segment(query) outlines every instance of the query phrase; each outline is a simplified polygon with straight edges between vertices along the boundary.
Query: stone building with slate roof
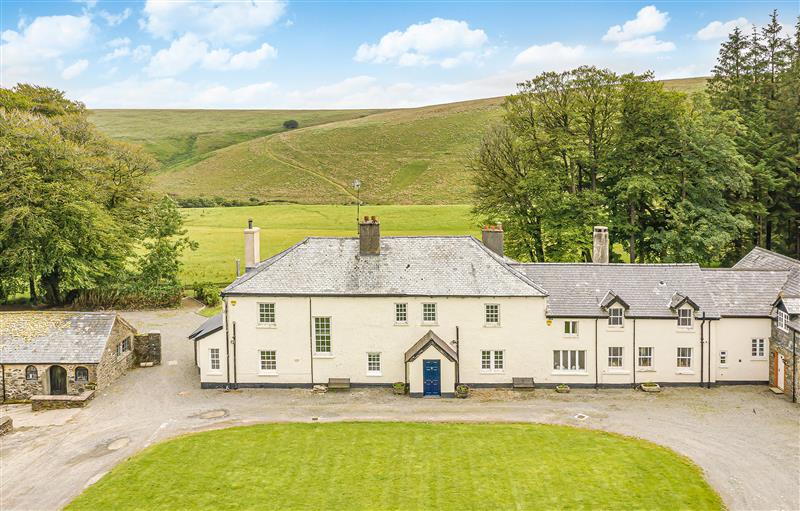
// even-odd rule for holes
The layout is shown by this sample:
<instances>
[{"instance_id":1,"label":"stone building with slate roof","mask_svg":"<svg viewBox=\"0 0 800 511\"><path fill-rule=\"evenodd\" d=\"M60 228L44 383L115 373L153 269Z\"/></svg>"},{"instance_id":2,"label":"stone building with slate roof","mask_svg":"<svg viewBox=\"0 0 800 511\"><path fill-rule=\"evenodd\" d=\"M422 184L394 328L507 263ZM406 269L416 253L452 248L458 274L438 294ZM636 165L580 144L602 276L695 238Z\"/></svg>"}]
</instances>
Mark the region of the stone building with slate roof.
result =
<instances>
[{"instance_id":1,"label":"stone building with slate roof","mask_svg":"<svg viewBox=\"0 0 800 511\"><path fill-rule=\"evenodd\" d=\"M507 386L532 378L537 386L554 386L561 383L586 387L629 386L651 381L667 384L708 386L720 383L767 383L769 376L769 347L776 300L786 289L792 268L705 270L694 264L608 264L608 230L596 229L594 253L601 263L519 263L504 256L501 226L484 227L482 242L470 236L381 237L377 219L360 221L358 238L311 237L259 263L259 229L250 225L245 232L247 271L223 291L224 311L191 334L202 387L293 387L347 381L353 386L389 385L404 381L412 396L451 395L459 382L475 387Z\"/></svg>"},{"instance_id":2,"label":"stone building with slate roof","mask_svg":"<svg viewBox=\"0 0 800 511\"><path fill-rule=\"evenodd\" d=\"M104 388L132 366L134 362L133 348L136 330L116 313L96 312L38 312L0 312L0 384L3 401L24 401L35 395L77 395L89 388Z\"/></svg>"}]
</instances>

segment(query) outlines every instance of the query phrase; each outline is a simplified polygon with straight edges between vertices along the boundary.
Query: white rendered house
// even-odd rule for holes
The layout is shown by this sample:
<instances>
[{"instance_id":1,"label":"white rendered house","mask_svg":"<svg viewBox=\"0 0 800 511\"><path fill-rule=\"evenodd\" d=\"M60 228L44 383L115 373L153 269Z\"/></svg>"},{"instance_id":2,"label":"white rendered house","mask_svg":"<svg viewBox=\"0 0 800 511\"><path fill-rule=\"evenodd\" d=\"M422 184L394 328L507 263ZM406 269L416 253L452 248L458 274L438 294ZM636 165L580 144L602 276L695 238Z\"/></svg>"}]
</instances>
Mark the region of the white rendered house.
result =
<instances>
[{"instance_id":1,"label":"white rendered house","mask_svg":"<svg viewBox=\"0 0 800 511\"><path fill-rule=\"evenodd\" d=\"M330 379L347 378L352 386L385 386L405 381L412 396L451 396L458 382L474 387L511 386L514 378L533 378L537 386L571 385L593 387L633 385L647 381L669 384L766 383L769 376L768 354L773 300L788 276L786 271L762 272L732 270L701 270L697 264L608 264L608 234L605 228L595 229L595 264L518 263L503 256L503 232L499 226L483 228L483 243L470 236L380 237L380 223L367 218L359 224L359 238L309 238L259 263L259 229L249 226L245 233L247 271L223 291L224 312L192 333L202 387L301 387L328 383Z\"/></svg>"}]
</instances>

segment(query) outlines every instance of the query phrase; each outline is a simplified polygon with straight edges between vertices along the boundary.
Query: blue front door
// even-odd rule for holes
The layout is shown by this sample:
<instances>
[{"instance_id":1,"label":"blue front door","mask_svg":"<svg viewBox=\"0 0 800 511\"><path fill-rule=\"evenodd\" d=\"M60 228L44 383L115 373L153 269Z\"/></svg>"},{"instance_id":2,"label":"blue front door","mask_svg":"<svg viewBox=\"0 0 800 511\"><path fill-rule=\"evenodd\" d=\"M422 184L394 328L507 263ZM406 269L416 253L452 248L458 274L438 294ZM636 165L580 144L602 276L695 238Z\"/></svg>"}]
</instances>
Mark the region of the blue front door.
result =
<instances>
[{"instance_id":1,"label":"blue front door","mask_svg":"<svg viewBox=\"0 0 800 511\"><path fill-rule=\"evenodd\" d=\"M441 396L441 381L440 360L423 360L423 376L424 380L423 395L426 396Z\"/></svg>"}]
</instances>

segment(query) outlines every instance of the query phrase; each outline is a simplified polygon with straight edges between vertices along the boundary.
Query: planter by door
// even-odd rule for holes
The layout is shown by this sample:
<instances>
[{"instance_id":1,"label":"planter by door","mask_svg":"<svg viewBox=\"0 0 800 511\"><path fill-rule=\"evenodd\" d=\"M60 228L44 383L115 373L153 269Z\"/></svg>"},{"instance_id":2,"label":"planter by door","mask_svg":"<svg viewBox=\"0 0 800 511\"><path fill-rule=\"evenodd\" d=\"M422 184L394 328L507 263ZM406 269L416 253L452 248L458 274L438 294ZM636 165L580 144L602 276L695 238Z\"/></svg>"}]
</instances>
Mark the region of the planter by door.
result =
<instances>
[{"instance_id":1,"label":"planter by door","mask_svg":"<svg viewBox=\"0 0 800 511\"><path fill-rule=\"evenodd\" d=\"M424 381L423 392L424 396L441 396L441 373L440 360L423 360L423 377Z\"/></svg>"},{"instance_id":2,"label":"planter by door","mask_svg":"<svg viewBox=\"0 0 800 511\"><path fill-rule=\"evenodd\" d=\"M56 365L49 367L50 395L63 395L67 393L66 371L63 367Z\"/></svg>"}]
</instances>

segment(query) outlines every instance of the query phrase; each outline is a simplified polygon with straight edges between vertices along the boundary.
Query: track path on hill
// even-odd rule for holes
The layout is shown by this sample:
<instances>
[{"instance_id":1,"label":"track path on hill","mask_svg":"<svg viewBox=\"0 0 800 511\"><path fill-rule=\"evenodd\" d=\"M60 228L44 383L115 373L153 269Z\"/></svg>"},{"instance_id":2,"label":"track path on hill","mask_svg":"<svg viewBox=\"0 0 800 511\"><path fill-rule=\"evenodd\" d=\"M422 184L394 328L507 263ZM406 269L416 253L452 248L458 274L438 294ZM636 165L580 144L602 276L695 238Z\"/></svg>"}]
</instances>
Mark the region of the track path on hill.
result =
<instances>
[{"instance_id":1,"label":"track path on hill","mask_svg":"<svg viewBox=\"0 0 800 511\"><path fill-rule=\"evenodd\" d=\"M346 186L317 171L311 169L300 165L290 160L278 156L273 152L269 146L271 141L276 140L283 141L279 135L274 137L269 137L264 140L263 148L267 156L280 163L286 166L297 169L301 171L312 175L332 185L353 200L358 200L356 195Z\"/></svg>"}]
</instances>

